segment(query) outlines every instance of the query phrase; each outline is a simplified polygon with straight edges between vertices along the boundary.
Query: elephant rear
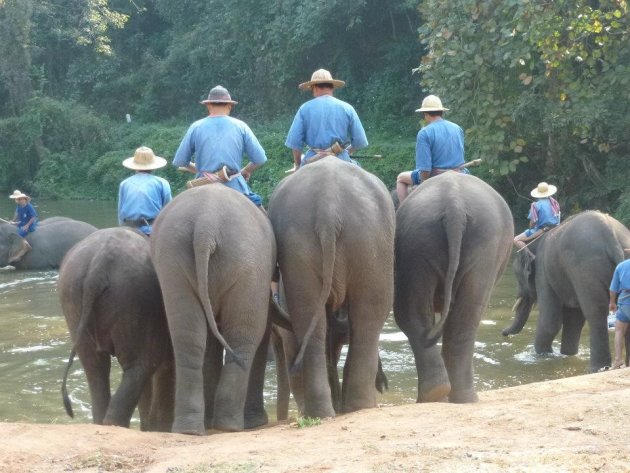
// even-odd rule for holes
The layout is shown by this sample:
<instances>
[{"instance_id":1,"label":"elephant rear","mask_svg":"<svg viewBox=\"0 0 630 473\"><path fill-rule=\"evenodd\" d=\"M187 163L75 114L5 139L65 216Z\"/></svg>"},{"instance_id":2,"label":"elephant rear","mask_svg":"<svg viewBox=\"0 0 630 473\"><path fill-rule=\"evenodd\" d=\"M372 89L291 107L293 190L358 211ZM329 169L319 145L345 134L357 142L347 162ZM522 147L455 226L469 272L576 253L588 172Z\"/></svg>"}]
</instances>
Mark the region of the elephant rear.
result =
<instances>
[{"instance_id":1,"label":"elephant rear","mask_svg":"<svg viewBox=\"0 0 630 473\"><path fill-rule=\"evenodd\" d=\"M151 240L151 251L163 293L176 362L176 405L173 432L203 435L208 426L232 432L267 422L262 405L262 387L250 389L260 400L256 416L247 417L244 409L252 367L258 360L258 350L267 332L267 326L271 279L275 266L275 240L271 226L265 215L242 194L221 184L213 184L190 189L175 197L156 219ZM254 365L264 372L264 365Z\"/></svg>"},{"instance_id":2,"label":"elephant rear","mask_svg":"<svg viewBox=\"0 0 630 473\"><path fill-rule=\"evenodd\" d=\"M169 430L172 419L172 408L168 386L172 380L163 379L151 394L151 376L158 370L167 371L172 359L172 354L164 309L157 277L150 259L149 244L145 237L130 229L121 227L96 231L72 248L64 259L59 272L58 290L61 304L73 342L73 352L78 353L87 376L90 389L94 422L128 427L130 418L141 397L145 396L141 404L141 429L146 430ZM123 370L123 379L112 398L109 390L109 372L110 360L115 355ZM71 354L63 384L64 404L71 415L65 389L66 379L72 358ZM151 403L158 399L160 404L151 413Z\"/></svg>"},{"instance_id":3,"label":"elephant rear","mask_svg":"<svg viewBox=\"0 0 630 473\"><path fill-rule=\"evenodd\" d=\"M477 400L473 385L472 360L475 336L481 317L487 306L492 290L506 267L512 247L513 225L511 212L502 197L488 185L476 177L449 172L429 179L412 192L397 211L395 250L395 295L394 312L397 323L407 336L414 351L419 378L418 401L436 401L448 396L451 402L468 402ZM441 335L443 339L442 357L434 344ZM434 324L435 313L441 313L438 323Z\"/></svg>"},{"instance_id":4,"label":"elephant rear","mask_svg":"<svg viewBox=\"0 0 630 473\"><path fill-rule=\"evenodd\" d=\"M303 167L280 183L270 198L269 215L273 225L278 247L278 261L284 284L287 304L299 347L293 367L302 369L305 376L305 398L303 415L325 417L334 415L326 366L325 343L327 322L325 313L347 306L349 323L349 348L343 377L341 411L346 412L374 406L376 402L375 380L378 368L378 336L392 305L393 289L393 253L394 209L388 190L378 178L356 166L333 157L329 157Z\"/></svg>"}]
</instances>

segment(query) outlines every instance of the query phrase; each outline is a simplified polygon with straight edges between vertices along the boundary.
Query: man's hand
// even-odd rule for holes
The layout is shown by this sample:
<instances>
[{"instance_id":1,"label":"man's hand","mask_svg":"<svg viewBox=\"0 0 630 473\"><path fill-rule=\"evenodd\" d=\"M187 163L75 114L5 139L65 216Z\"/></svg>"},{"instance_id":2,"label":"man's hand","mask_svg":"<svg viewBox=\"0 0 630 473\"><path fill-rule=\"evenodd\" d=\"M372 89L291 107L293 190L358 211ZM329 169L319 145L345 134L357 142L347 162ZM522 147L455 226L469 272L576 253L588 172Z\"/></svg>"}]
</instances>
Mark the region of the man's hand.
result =
<instances>
[{"instance_id":1,"label":"man's hand","mask_svg":"<svg viewBox=\"0 0 630 473\"><path fill-rule=\"evenodd\" d=\"M258 166L250 162L245 167L241 169L240 173L247 182L250 178L252 173L257 167Z\"/></svg>"},{"instance_id":2,"label":"man's hand","mask_svg":"<svg viewBox=\"0 0 630 473\"><path fill-rule=\"evenodd\" d=\"M298 170L300 168L295 166L297 165L294 162L294 166L291 168L286 170L285 173L286 174L291 174Z\"/></svg>"}]
</instances>

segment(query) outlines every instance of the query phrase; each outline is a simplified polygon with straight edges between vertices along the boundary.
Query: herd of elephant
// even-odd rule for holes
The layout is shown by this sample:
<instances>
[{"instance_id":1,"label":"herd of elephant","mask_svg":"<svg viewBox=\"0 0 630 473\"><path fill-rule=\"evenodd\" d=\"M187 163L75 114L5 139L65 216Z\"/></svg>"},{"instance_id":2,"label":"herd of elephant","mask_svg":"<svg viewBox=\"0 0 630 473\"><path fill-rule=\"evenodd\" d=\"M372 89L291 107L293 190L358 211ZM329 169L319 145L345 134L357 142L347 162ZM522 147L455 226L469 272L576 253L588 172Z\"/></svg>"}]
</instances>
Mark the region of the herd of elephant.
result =
<instances>
[{"instance_id":1,"label":"herd of elephant","mask_svg":"<svg viewBox=\"0 0 630 473\"><path fill-rule=\"evenodd\" d=\"M286 415L289 391L294 395L301 416L325 417L377 406L377 391L387 384L379 356L379 336L391 309L415 356L418 381L417 401L474 402L473 357L476 332L495 285L510 259L514 230L512 214L503 197L477 177L451 172L434 177L415 189L397 209L387 188L377 177L356 166L327 157L283 179L270 197L267 216L241 194L224 186L210 185L185 190L166 206L155 221L150 239L127 227L99 229L85 223L58 217L46 219L29 237L33 250L19 260L12 259L15 229L0 223L0 267L11 263L18 269L59 268L58 292L73 344L62 387L64 406L73 415L65 383L73 358L78 355L88 380L94 423L127 426L137 405L142 429L204 435L209 428L234 432L268 423L263 400L263 384L269 346L273 347L277 363L279 419ZM615 266L623 260L623 248L630 248L630 230L610 216L593 210L573 216L529 245L537 255L534 261L521 252L513 259L519 295L513 325L503 331L504 336L521 331L534 304L540 309L534 345L537 353L552 352L552 342L562 328L561 353L576 355L584 322L590 326L590 371L611 365L607 320L608 288ZM111 357L115 355L124 373L112 397L109 380ZM271 297L270 285L279 267L282 306ZM342 345L349 345L341 382L336 370Z\"/></svg>"}]
</instances>

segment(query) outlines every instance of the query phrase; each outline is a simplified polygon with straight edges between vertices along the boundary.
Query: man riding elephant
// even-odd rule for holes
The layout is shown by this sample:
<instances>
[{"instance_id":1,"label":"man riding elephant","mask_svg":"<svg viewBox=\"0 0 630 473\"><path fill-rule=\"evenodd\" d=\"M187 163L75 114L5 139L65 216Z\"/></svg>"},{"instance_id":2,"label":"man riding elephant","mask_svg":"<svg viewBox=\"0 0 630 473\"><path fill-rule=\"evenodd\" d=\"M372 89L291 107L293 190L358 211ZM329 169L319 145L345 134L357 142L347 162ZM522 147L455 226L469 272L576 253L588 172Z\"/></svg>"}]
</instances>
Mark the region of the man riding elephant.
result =
<instances>
[{"instance_id":1,"label":"man riding elephant","mask_svg":"<svg viewBox=\"0 0 630 473\"><path fill-rule=\"evenodd\" d=\"M304 90L311 90L314 98L308 101L301 106L295 116L286 139L285 145L293 150L294 166L293 170L297 170L301 165L309 163L328 155L335 155L342 160L357 163L351 159L351 155L354 150L366 147L368 143L362 124L354 108L349 104L334 97L334 89L345 86L345 82L334 78L329 71L324 69L319 69L312 74L311 80L300 84L299 89ZM302 159L302 153L306 145L307 150Z\"/></svg>"},{"instance_id":2,"label":"man riding elephant","mask_svg":"<svg viewBox=\"0 0 630 473\"><path fill-rule=\"evenodd\" d=\"M208 109L208 116L195 122L189 128L176 151L173 164L183 170L195 173L200 180L191 181L191 186L209 183L221 183L242 193L258 206L262 206L262 198L257 194L253 193L248 184L252 172L267 161L265 152L255 135L245 122L229 116L233 106L239 102L232 100L227 89L219 85L210 90L207 99L201 102ZM241 169L244 153L248 155L249 163ZM195 162L191 164L191 159L194 154Z\"/></svg>"}]
</instances>

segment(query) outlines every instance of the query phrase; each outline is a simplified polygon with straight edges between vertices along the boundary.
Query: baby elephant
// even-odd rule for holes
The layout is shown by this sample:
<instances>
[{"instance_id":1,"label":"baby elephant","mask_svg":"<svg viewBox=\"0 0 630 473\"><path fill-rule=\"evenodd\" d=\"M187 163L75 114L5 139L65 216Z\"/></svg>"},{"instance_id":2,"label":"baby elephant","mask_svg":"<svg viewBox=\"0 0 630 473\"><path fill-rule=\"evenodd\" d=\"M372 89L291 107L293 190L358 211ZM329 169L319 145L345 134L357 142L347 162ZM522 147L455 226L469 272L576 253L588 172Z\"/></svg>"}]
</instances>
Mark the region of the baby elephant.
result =
<instances>
[{"instance_id":1,"label":"baby elephant","mask_svg":"<svg viewBox=\"0 0 630 473\"><path fill-rule=\"evenodd\" d=\"M79 356L88 380L92 404L93 423L127 427L137 404L140 410L141 430L170 431L173 418L174 378L174 366L172 350L160 288L150 257L148 238L127 227L100 229L78 243L67 253L60 267L58 289L61 304L72 338L73 346L63 379L62 396L66 412L73 418L72 410L66 387L68 373L75 354ZM121 382L113 397L110 392L111 356L116 356L123 370Z\"/></svg>"}]
</instances>

